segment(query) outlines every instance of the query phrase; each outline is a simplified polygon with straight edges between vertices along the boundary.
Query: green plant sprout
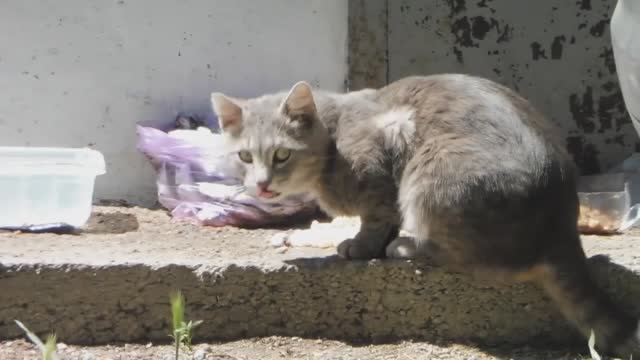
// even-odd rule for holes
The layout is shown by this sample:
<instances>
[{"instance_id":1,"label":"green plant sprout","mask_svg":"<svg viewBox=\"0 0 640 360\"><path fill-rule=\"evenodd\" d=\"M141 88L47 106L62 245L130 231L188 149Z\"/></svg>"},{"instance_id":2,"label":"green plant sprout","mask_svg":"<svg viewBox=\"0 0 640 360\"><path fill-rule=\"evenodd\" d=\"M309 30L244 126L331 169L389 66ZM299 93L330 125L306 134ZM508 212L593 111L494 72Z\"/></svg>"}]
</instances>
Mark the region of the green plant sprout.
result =
<instances>
[{"instance_id":1,"label":"green plant sprout","mask_svg":"<svg viewBox=\"0 0 640 360\"><path fill-rule=\"evenodd\" d=\"M595 335L593 330L592 328L588 341L588 345L590 353L590 355L593 360L601 360L601 357L595 349Z\"/></svg>"},{"instance_id":2,"label":"green plant sprout","mask_svg":"<svg viewBox=\"0 0 640 360\"><path fill-rule=\"evenodd\" d=\"M595 335L593 330L591 330L590 336L588 341L588 345L590 353L591 359L594 360L601 360L602 358L595 349ZM614 358L610 360L622 360L620 359ZM632 354L629 359L629 360L633 360Z\"/></svg>"},{"instance_id":3,"label":"green plant sprout","mask_svg":"<svg viewBox=\"0 0 640 360\"><path fill-rule=\"evenodd\" d=\"M56 334L49 334L44 344L39 337L27 328L24 324L17 320L14 320L17 325L23 330L28 338L37 346L40 351L42 355L42 360L60 360L56 352L57 348L56 343Z\"/></svg>"},{"instance_id":4,"label":"green plant sprout","mask_svg":"<svg viewBox=\"0 0 640 360\"><path fill-rule=\"evenodd\" d=\"M180 291L174 291L170 296L170 300L172 316L172 335L169 335L174 339L175 353L175 359L178 360L180 353L180 347L183 346L190 350L192 347L192 342L193 330L202 323L202 320L185 322L184 318L185 302L184 297Z\"/></svg>"}]
</instances>

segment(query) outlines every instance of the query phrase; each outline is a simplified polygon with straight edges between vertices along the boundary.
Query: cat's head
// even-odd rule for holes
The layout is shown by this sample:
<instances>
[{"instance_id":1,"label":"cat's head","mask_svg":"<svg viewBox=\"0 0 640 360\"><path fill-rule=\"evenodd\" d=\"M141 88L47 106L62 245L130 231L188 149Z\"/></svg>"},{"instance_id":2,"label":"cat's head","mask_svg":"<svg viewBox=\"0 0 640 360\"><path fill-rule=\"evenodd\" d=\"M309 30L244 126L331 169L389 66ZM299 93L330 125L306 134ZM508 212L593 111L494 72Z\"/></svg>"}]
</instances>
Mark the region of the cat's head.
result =
<instances>
[{"instance_id":1,"label":"cat's head","mask_svg":"<svg viewBox=\"0 0 640 360\"><path fill-rule=\"evenodd\" d=\"M274 94L251 99L236 99L215 92L211 96L213 108L218 117L220 128L225 139L225 148L236 154L230 157L244 167L244 184L250 194L268 200L278 200L285 196L309 192L313 183L318 180L326 161L329 138L326 128L319 118L313 93L310 86L304 82L299 82L287 93Z\"/></svg>"}]
</instances>

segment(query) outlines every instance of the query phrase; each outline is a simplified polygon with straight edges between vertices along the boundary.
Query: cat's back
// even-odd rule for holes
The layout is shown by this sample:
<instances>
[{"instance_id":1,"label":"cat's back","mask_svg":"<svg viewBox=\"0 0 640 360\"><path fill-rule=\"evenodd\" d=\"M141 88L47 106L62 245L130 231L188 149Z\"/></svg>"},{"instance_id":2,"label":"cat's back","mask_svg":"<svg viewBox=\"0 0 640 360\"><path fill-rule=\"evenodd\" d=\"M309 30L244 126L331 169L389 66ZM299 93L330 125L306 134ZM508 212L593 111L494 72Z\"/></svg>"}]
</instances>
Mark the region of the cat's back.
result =
<instances>
[{"instance_id":1,"label":"cat's back","mask_svg":"<svg viewBox=\"0 0 640 360\"><path fill-rule=\"evenodd\" d=\"M532 156L537 157L551 154L564 158L568 157L557 127L549 121L525 99L510 89L488 79L460 74L439 74L437 75L407 77L396 81L378 90L376 101L385 105L388 109L401 108L409 109L414 112L412 119L415 124L415 135L422 140L429 138L456 139L482 151L511 152L513 156L522 155L523 161L528 161Z\"/></svg>"}]
</instances>

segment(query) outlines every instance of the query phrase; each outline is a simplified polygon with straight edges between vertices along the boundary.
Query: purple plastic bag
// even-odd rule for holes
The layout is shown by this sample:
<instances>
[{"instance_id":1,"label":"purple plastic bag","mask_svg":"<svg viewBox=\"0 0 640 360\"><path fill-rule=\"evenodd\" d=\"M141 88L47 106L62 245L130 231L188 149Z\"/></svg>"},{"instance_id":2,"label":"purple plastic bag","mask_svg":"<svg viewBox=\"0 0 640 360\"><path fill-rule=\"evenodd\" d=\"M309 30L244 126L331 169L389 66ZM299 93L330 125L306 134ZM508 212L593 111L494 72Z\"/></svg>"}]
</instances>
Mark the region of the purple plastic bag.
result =
<instances>
[{"instance_id":1,"label":"purple plastic bag","mask_svg":"<svg viewBox=\"0 0 640 360\"><path fill-rule=\"evenodd\" d=\"M162 125L141 125L137 126L138 150L147 156L157 173L158 199L162 206L170 210L174 219L183 220L202 225L215 226L261 227L292 223L312 218L317 214L318 208L314 200L308 195L290 196L277 203L268 203L242 192L239 164L223 151L221 135L203 127L196 130L171 130L172 126Z\"/></svg>"}]
</instances>

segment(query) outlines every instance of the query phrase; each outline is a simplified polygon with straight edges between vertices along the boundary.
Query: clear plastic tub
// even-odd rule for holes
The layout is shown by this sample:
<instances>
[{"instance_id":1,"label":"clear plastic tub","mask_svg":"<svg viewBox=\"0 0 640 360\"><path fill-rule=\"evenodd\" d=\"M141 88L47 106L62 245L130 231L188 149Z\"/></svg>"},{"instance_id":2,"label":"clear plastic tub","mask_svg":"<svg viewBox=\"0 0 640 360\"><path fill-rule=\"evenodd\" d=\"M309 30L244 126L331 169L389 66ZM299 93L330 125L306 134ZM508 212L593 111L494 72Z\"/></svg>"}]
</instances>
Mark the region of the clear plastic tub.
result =
<instances>
[{"instance_id":1,"label":"clear plastic tub","mask_svg":"<svg viewBox=\"0 0 640 360\"><path fill-rule=\"evenodd\" d=\"M581 177L579 187L580 214L578 222L578 226L581 233L588 234L614 234L623 232L635 224L640 218L639 204L631 206L630 196L627 184L623 173L609 174Z\"/></svg>"},{"instance_id":2,"label":"clear plastic tub","mask_svg":"<svg viewBox=\"0 0 640 360\"><path fill-rule=\"evenodd\" d=\"M14 147L0 147L0 208L0 228L20 228L37 225L49 225L58 224L82 228L91 214L95 177L105 173L105 163L102 154L94 150L86 149Z\"/></svg>"}]
</instances>

